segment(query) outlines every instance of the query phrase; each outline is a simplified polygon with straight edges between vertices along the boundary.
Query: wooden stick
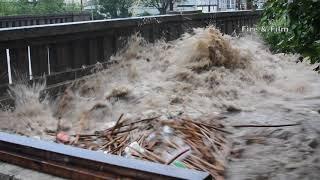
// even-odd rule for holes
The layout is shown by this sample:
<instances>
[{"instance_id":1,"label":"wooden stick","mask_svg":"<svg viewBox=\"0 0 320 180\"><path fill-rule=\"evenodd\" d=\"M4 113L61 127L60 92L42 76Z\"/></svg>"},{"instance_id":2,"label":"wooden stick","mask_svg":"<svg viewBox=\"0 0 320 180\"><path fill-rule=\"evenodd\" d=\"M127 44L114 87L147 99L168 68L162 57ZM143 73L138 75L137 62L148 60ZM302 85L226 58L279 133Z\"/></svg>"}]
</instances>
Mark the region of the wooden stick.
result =
<instances>
[{"instance_id":1,"label":"wooden stick","mask_svg":"<svg viewBox=\"0 0 320 180\"><path fill-rule=\"evenodd\" d=\"M128 139L128 136L126 136L124 140L119 144L119 146L114 149L111 153L112 154L116 153L118 151L124 146ZM120 151L120 153L121 153L121 152Z\"/></svg>"},{"instance_id":2,"label":"wooden stick","mask_svg":"<svg viewBox=\"0 0 320 180\"><path fill-rule=\"evenodd\" d=\"M191 150L188 148L185 149L178 153L165 163L167 165L171 164L173 162L180 157L189 151Z\"/></svg>"},{"instance_id":3,"label":"wooden stick","mask_svg":"<svg viewBox=\"0 0 320 180\"><path fill-rule=\"evenodd\" d=\"M57 137L59 132L61 128L60 124L61 122L61 118L59 118L57 124L56 132L55 135L56 137L55 141L58 142L58 137Z\"/></svg>"},{"instance_id":4,"label":"wooden stick","mask_svg":"<svg viewBox=\"0 0 320 180\"><path fill-rule=\"evenodd\" d=\"M195 168L201 171L208 171L208 168L207 168L201 164L202 163L196 160L191 158L186 159L185 161L195 167L197 167Z\"/></svg>"},{"instance_id":5,"label":"wooden stick","mask_svg":"<svg viewBox=\"0 0 320 180\"><path fill-rule=\"evenodd\" d=\"M111 141L108 142L103 145L98 149L101 150L105 148L116 141L117 140L121 139L123 137L121 136L120 136L116 138Z\"/></svg>"},{"instance_id":6,"label":"wooden stick","mask_svg":"<svg viewBox=\"0 0 320 180\"><path fill-rule=\"evenodd\" d=\"M113 128L111 130L111 135L113 132L118 126L121 120L124 115L125 114L121 114Z\"/></svg>"},{"instance_id":7,"label":"wooden stick","mask_svg":"<svg viewBox=\"0 0 320 180\"><path fill-rule=\"evenodd\" d=\"M165 140L164 144L165 142L168 146L172 146L174 148L178 149L179 148L177 144L176 144L170 140L166 139L163 140Z\"/></svg>"},{"instance_id":8,"label":"wooden stick","mask_svg":"<svg viewBox=\"0 0 320 180\"><path fill-rule=\"evenodd\" d=\"M193 123L203 125L210 128L214 129L218 131L223 132L229 134L233 134L231 132L224 130L222 130L222 129L206 123L193 121L194 120L185 119L183 118L182 120L188 121Z\"/></svg>"},{"instance_id":9,"label":"wooden stick","mask_svg":"<svg viewBox=\"0 0 320 180\"><path fill-rule=\"evenodd\" d=\"M98 136L100 135L94 134L73 134L68 136L77 136L78 135L80 137L93 137ZM98 137L100 138L102 137Z\"/></svg>"},{"instance_id":10,"label":"wooden stick","mask_svg":"<svg viewBox=\"0 0 320 180\"><path fill-rule=\"evenodd\" d=\"M128 124L124 124L122 127L133 125L141 122L147 121L151 121L156 119L162 116L158 116L156 117L144 119L134 122Z\"/></svg>"},{"instance_id":11,"label":"wooden stick","mask_svg":"<svg viewBox=\"0 0 320 180\"><path fill-rule=\"evenodd\" d=\"M213 133L208 130L205 126L202 126L201 128L201 132L206 134L204 135L210 137L211 140L216 144L220 146L222 146L222 143L216 140L219 138L217 136L218 134Z\"/></svg>"},{"instance_id":12,"label":"wooden stick","mask_svg":"<svg viewBox=\"0 0 320 180\"><path fill-rule=\"evenodd\" d=\"M134 127L132 128L123 130L114 132L113 134L117 134L129 132L134 130L138 128L139 127Z\"/></svg>"},{"instance_id":13,"label":"wooden stick","mask_svg":"<svg viewBox=\"0 0 320 180\"><path fill-rule=\"evenodd\" d=\"M157 162L158 162L157 159L156 159L145 154L140 152L134 148L129 146L127 146L131 149L141 157L143 157L150 161Z\"/></svg>"},{"instance_id":14,"label":"wooden stick","mask_svg":"<svg viewBox=\"0 0 320 180\"><path fill-rule=\"evenodd\" d=\"M166 162L163 160L158 156L150 151L149 151L145 149L144 151L150 156L154 158L159 162L164 164Z\"/></svg>"},{"instance_id":15,"label":"wooden stick","mask_svg":"<svg viewBox=\"0 0 320 180\"><path fill-rule=\"evenodd\" d=\"M288 124L274 125L252 125L254 124L246 125L234 125L232 126L236 128L251 127L280 127L293 126L302 125L299 123L296 123L292 124Z\"/></svg>"}]
</instances>

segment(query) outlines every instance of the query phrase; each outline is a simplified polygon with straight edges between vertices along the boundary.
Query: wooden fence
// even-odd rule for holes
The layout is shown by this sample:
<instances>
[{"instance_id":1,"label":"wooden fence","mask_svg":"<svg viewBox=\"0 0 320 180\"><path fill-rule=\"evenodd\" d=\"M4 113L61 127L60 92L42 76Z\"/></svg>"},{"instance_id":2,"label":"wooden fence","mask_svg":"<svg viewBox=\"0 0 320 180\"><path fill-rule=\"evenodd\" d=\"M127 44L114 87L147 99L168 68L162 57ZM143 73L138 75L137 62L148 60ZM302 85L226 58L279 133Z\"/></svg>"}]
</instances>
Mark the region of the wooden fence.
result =
<instances>
[{"instance_id":1,"label":"wooden fence","mask_svg":"<svg viewBox=\"0 0 320 180\"><path fill-rule=\"evenodd\" d=\"M71 22L86 21L90 20L90 14L86 13L66 13L68 14L52 15L47 15L37 16L33 15L15 16L0 16L0 28L8 28L12 27L29 26L36 25L51 24L64 23Z\"/></svg>"},{"instance_id":2,"label":"wooden fence","mask_svg":"<svg viewBox=\"0 0 320 180\"><path fill-rule=\"evenodd\" d=\"M5 29L0 30L0 100L7 90L9 82L14 83L20 78L22 73L27 78L39 79L39 77L46 79L49 86L62 82L75 79L90 73L91 66L99 62L108 62L109 57L114 54L124 46L127 38L136 32L140 32L145 39L152 42L160 38L171 40L178 38L181 34L195 27L204 27L212 24L225 33L230 34L235 31L240 31L243 26L253 26L260 16L261 11L235 11L233 12L203 13L197 14L175 15L168 15L147 17L104 20L81 22L66 23L49 25L43 25L28 27L21 27Z\"/></svg>"}]
</instances>

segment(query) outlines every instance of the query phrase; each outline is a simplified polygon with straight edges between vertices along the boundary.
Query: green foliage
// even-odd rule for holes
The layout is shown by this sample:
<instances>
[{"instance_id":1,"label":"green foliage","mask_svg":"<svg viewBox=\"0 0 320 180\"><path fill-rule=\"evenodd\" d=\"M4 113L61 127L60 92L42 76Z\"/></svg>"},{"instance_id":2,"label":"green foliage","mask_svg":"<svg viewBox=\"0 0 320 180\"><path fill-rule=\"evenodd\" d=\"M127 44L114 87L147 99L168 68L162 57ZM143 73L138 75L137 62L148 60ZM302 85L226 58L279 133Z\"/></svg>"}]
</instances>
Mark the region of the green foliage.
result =
<instances>
[{"instance_id":1,"label":"green foliage","mask_svg":"<svg viewBox=\"0 0 320 180\"><path fill-rule=\"evenodd\" d=\"M136 0L100 0L99 3L101 12L106 14L112 18L128 17L133 15L129 11L130 6L131 8L133 4Z\"/></svg>"},{"instance_id":2,"label":"green foliage","mask_svg":"<svg viewBox=\"0 0 320 180\"><path fill-rule=\"evenodd\" d=\"M12 15L16 15L17 9L17 8L16 4L13 3L9 1L5 0L0 0L0 16Z\"/></svg>"},{"instance_id":3,"label":"green foliage","mask_svg":"<svg viewBox=\"0 0 320 180\"><path fill-rule=\"evenodd\" d=\"M247 0L247 9L256 9L257 7L258 0Z\"/></svg>"},{"instance_id":4,"label":"green foliage","mask_svg":"<svg viewBox=\"0 0 320 180\"><path fill-rule=\"evenodd\" d=\"M292 53L298 53L309 59L311 63L320 62L320 2L316 0L291 0L291 2L287 0L269 0L265 5L264 11L261 19L259 24L259 28L266 27L286 27L290 30L287 32L273 32L269 31L260 33L264 39L270 45L272 50L277 52Z\"/></svg>"},{"instance_id":5,"label":"green foliage","mask_svg":"<svg viewBox=\"0 0 320 180\"><path fill-rule=\"evenodd\" d=\"M35 4L35 8L34 11L38 14L44 13L44 12L49 14L60 13L64 11L64 0L53 0L55 1L49 0L40 0L39 2Z\"/></svg>"},{"instance_id":6,"label":"green foliage","mask_svg":"<svg viewBox=\"0 0 320 180\"><path fill-rule=\"evenodd\" d=\"M54 14L72 12L78 12L82 11L80 5L76 4L66 4L65 5L64 0L40 0L31 2L27 0L0 0L0 16L13 15L35 15Z\"/></svg>"}]
</instances>

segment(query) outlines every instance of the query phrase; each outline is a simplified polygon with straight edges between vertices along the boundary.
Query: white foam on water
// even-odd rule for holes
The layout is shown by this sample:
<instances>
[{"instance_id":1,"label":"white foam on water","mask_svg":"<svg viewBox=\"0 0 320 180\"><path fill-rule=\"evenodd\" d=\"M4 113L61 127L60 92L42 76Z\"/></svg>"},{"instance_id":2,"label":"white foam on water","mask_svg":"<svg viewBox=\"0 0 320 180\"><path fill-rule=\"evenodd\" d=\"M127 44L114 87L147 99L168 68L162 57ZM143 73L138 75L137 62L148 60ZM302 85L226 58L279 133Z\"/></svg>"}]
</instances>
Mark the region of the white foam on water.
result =
<instances>
[{"instance_id":1,"label":"white foam on water","mask_svg":"<svg viewBox=\"0 0 320 180\"><path fill-rule=\"evenodd\" d=\"M23 85L17 85L11 89L16 98L16 111L2 113L2 118L6 113L15 120L11 123L18 124L23 119L41 119L44 126L49 127L47 121L55 121L60 118L74 127L78 126L80 120L85 114L87 121L85 130L95 130L104 128L103 124L115 120L122 113L129 114L134 117L146 116L146 112L151 112L158 114L180 111L189 116L196 116L208 115L223 112L231 106L242 110L253 110L264 104L272 105L282 103L287 103L283 99L298 98L316 96L320 87L319 78L310 65L303 63L295 64L298 55L272 54L260 39L253 37L234 38L227 35L222 36L218 31L210 27L205 29L195 29L194 34L184 34L180 39L170 42L159 41L153 44L146 43L141 37L136 35L131 38L126 47L110 60L119 62L105 70L96 73L67 91L63 96L53 103L45 101L40 103L37 99L43 86L39 85L29 88ZM12 130L23 131L19 126L14 126ZM102 106L95 107L98 103Z\"/></svg>"},{"instance_id":2,"label":"white foam on water","mask_svg":"<svg viewBox=\"0 0 320 180\"><path fill-rule=\"evenodd\" d=\"M11 131L31 136L48 137L44 131L48 129L56 130L58 118L63 125L71 129L69 133L81 132L86 133L105 129L123 113L125 118L133 121L137 119L162 115L169 117L179 114L193 118L213 116L230 111L242 111L229 116L225 123L263 123L280 124L290 122L306 122L303 126L288 130L278 129L275 136L273 129L255 131L253 135L267 137L272 141L269 145L251 146L247 149L248 155L242 159L231 162L228 178L233 179L259 178L271 173L270 178L290 177L289 179L297 179L304 176L303 172L308 171L310 177L317 177L317 171L312 170L317 162L309 163L310 159L301 157L316 157L311 154L305 155L306 149L310 148L307 143L311 136L320 137L315 133L307 133L306 129L314 128L320 132L319 126L313 125L319 117L317 113L320 103L320 81L319 74L313 71L313 67L306 62L297 64L298 55L282 54L272 54L257 36L233 37L226 35L222 36L218 31L210 27L203 29L195 29L193 34L185 34L179 39L171 42L159 41L153 44L148 43L137 35L132 37L125 48L112 57L111 61L118 62L105 70L100 71L75 83L53 102L47 98L43 101L39 102L40 91L46 86L37 84L31 87L19 84L12 88L11 92L16 102L16 109L12 111L0 112L0 129ZM283 170L284 165L273 160L282 158L290 165L300 158L304 169L296 167L295 174L290 168ZM252 130L235 131L234 139L241 141L246 136L252 135ZM281 138L287 133L292 134L286 139Z\"/></svg>"}]
</instances>

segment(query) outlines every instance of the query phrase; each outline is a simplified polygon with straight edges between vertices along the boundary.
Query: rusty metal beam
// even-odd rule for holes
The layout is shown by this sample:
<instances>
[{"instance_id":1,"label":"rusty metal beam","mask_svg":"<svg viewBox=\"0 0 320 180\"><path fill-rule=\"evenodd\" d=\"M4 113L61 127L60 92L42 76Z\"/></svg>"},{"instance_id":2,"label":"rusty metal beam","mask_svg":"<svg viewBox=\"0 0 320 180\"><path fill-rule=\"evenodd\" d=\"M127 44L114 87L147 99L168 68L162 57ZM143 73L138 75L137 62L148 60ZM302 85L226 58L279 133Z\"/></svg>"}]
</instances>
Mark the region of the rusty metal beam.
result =
<instances>
[{"instance_id":1,"label":"rusty metal beam","mask_svg":"<svg viewBox=\"0 0 320 180\"><path fill-rule=\"evenodd\" d=\"M120 178L131 179L190 179L194 180L199 179L213 179L208 173L193 170L177 168L172 166L165 165L144 161L131 159L113 155L107 155L101 152L87 150L60 144L53 143L21 136L4 133L0 132L0 160L9 163L61 177L80 180L95 179L116 179Z\"/></svg>"}]
</instances>

